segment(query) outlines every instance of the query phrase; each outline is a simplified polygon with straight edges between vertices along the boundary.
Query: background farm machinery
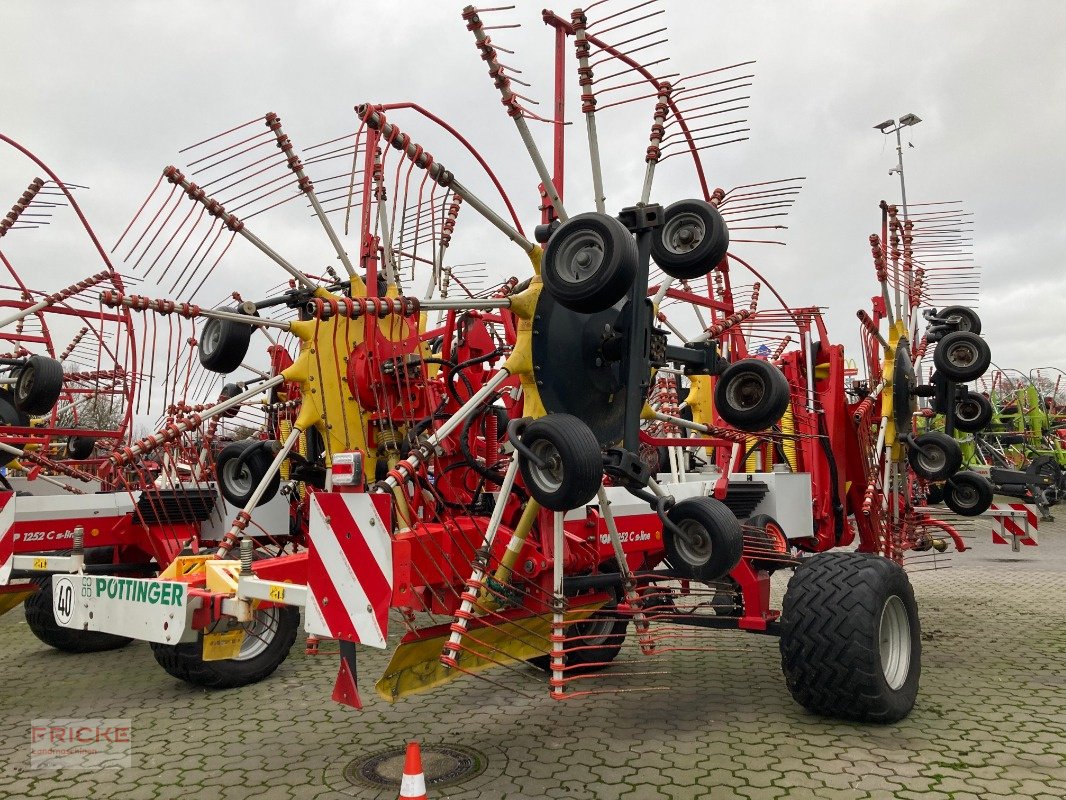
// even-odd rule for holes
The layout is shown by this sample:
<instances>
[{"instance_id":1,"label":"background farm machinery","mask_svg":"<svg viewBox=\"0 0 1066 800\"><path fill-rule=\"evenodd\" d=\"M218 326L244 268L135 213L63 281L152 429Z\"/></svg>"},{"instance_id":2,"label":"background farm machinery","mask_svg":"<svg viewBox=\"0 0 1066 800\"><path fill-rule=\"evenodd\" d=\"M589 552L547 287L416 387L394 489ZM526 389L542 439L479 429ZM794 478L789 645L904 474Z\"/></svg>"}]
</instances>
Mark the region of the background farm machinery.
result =
<instances>
[{"instance_id":1,"label":"background farm machinery","mask_svg":"<svg viewBox=\"0 0 1066 800\"><path fill-rule=\"evenodd\" d=\"M287 274L287 282L250 300L236 291L215 307L105 288L98 300L116 320L137 316L140 362L166 365L165 414L158 432L107 449L100 466L111 529L86 518L56 525L70 532L69 557L9 532L9 575L56 574L48 585L56 630L115 644L145 638L168 673L193 683L221 688L261 680L280 665L297 635L301 606L308 633L340 642L336 700L358 706L356 644L386 648L390 626L405 631L376 690L390 701L469 673L521 690L539 674L557 699L593 693L608 663L640 682L639 661L707 645L718 628L778 634L789 691L813 712L885 722L908 714L917 692L921 645L916 605L902 565L906 553L944 550L955 529L915 507L932 481L947 480L961 513L979 513L987 487L958 472L962 454L950 433L989 357L985 341L964 327L965 309L931 315L922 340L908 232L885 206L886 234L872 244L882 293L862 316L867 382L846 384L843 347L830 339L819 309L765 305L772 287L727 247L746 221L789 204L789 181L709 190L692 119L725 112L747 76L732 67L668 82L591 32L585 14L543 16L556 35L560 85L566 47L575 43L596 209L568 215L563 198L563 94L557 95L551 173L534 142L528 111L475 8L462 15L540 179L541 221L530 239L494 173L458 133L416 104L360 105L357 130L299 153L273 113L188 148L197 177L170 166L119 243L134 271L192 297L210 280L234 239L241 238ZM605 208L599 137L592 50L642 88L630 101L655 100L638 202L612 216ZM523 274L476 292L445 265L461 209L523 252ZM302 269L254 232L251 218L288 201L307 202L340 268ZM392 120L398 113L421 115L471 153L499 200L486 202ZM672 125L697 179L698 199L653 204L652 187ZM946 432L913 433L912 418L923 395L943 409ZM770 605L771 575L795 567L780 611ZM932 342L939 378L919 385L914 366ZM106 545L107 564L87 564L87 543ZM354 218L353 258L342 239ZM422 297L411 291L415 275L427 277ZM726 108L703 113L708 95ZM234 439L238 420L254 436Z\"/></svg>"}]
</instances>

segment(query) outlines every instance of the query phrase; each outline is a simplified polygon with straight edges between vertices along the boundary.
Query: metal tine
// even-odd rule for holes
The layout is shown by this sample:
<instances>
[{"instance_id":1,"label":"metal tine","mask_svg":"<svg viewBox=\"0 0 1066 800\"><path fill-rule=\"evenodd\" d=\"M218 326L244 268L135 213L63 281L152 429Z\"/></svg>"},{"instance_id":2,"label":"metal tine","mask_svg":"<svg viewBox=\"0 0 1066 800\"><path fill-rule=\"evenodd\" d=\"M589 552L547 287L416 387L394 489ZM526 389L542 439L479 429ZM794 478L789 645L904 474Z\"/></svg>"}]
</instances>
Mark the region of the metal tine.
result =
<instances>
[{"instance_id":1,"label":"metal tine","mask_svg":"<svg viewBox=\"0 0 1066 800\"><path fill-rule=\"evenodd\" d=\"M219 201L224 205L228 206L238 200L267 187L280 182L286 182L282 185L273 190L269 194L284 188L291 181L291 177L288 173L284 173L267 181L259 184L239 194L225 198ZM239 206L232 209L234 212L245 206ZM254 199L248 203L256 202Z\"/></svg>"},{"instance_id":2,"label":"metal tine","mask_svg":"<svg viewBox=\"0 0 1066 800\"><path fill-rule=\"evenodd\" d=\"M339 150L331 151L327 154L321 154L304 161L305 166L322 163L339 158L345 157L350 155L356 158L363 154L363 149L350 147Z\"/></svg>"},{"instance_id":3,"label":"metal tine","mask_svg":"<svg viewBox=\"0 0 1066 800\"><path fill-rule=\"evenodd\" d=\"M178 151L180 154L194 149L215 140L261 121L263 117L256 117L256 118L214 135L194 144L188 146Z\"/></svg>"},{"instance_id":4,"label":"metal tine","mask_svg":"<svg viewBox=\"0 0 1066 800\"><path fill-rule=\"evenodd\" d=\"M795 203L795 199L775 199L768 202L759 202L743 205L731 207L721 211L722 216L727 216L731 214L742 213L754 210L762 210L792 207Z\"/></svg>"},{"instance_id":5,"label":"metal tine","mask_svg":"<svg viewBox=\"0 0 1066 800\"><path fill-rule=\"evenodd\" d=\"M607 52L604 57L594 62L590 62L590 66L595 67L616 59L618 55L627 56L631 56L635 53L644 51L659 45L668 43L669 39L665 38L641 46L630 50L622 50L616 46L614 47L618 54ZM647 68L664 62L670 60L670 56L666 56L656 61L642 63L643 67ZM628 71L630 71L634 68L630 66L629 70L610 76L606 76L599 80L606 80L617 75L621 75ZM635 38L644 38L644 35ZM681 73L674 73L675 76ZM600 52L606 52L601 49Z\"/></svg>"},{"instance_id":6,"label":"metal tine","mask_svg":"<svg viewBox=\"0 0 1066 800\"><path fill-rule=\"evenodd\" d=\"M240 146L264 137L265 134L262 131L242 140L228 145L218 150L203 156L193 161L187 162L187 166L191 167L216 156L220 155Z\"/></svg>"},{"instance_id":7,"label":"metal tine","mask_svg":"<svg viewBox=\"0 0 1066 800\"><path fill-rule=\"evenodd\" d=\"M257 144L236 152L218 161L195 170L192 170L190 174L199 175L213 169L226 162L260 148L271 144L270 140L261 134L255 138L264 138L264 141ZM272 152L272 156L278 155Z\"/></svg>"},{"instance_id":8,"label":"metal tine","mask_svg":"<svg viewBox=\"0 0 1066 800\"><path fill-rule=\"evenodd\" d=\"M694 151L698 151L740 142L750 140L748 136L741 137L720 142L711 142L694 146L688 146L681 150L676 150L673 152L663 155L660 160L665 160L673 156L686 154ZM735 131L726 132L719 134L714 134L697 137L692 137L692 142L699 142L720 137L750 132L750 128L743 128ZM676 144L685 145L684 141Z\"/></svg>"},{"instance_id":9,"label":"metal tine","mask_svg":"<svg viewBox=\"0 0 1066 800\"><path fill-rule=\"evenodd\" d=\"M467 6L462 13L462 18L466 21L468 29L474 34L476 46L489 69L489 73L500 93L504 104L508 107L508 115L512 118L545 190L560 220L565 222L568 218L557 188L529 129L526 118L530 117L543 121L550 121L535 115L522 105L519 101L529 99L515 93L511 87L512 80L498 61L495 49L477 10L472 6Z\"/></svg>"},{"instance_id":10,"label":"metal tine","mask_svg":"<svg viewBox=\"0 0 1066 800\"><path fill-rule=\"evenodd\" d=\"M689 110L685 109L680 109L684 115L684 119L689 123L702 119L723 114L731 113L750 109L750 105L745 104L743 105L734 105L729 107L707 112L700 114L691 114ZM703 108L709 108L722 105L727 105L738 102L740 100L750 100L752 95L745 95L740 97L732 98L700 107ZM665 126L668 128L676 124L676 120L670 122Z\"/></svg>"},{"instance_id":11,"label":"metal tine","mask_svg":"<svg viewBox=\"0 0 1066 800\"><path fill-rule=\"evenodd\" d=\"M613 43L612 47L617 49L641 39L668 31L666 26L639 34L628 39ZM590 55L594 53L609 53L606 49L598 46L590 51ZM587 15L588 9L585 10Z\"/></svg>"},{"instance_id":12,"label":"metal tine","mask_svg":"<svg viewBox=\"0 0 1066 800\"><path fill-rule=\"evenodd\" d=\"M620 23L602 30L595 32L596 37L600 37L609 32L618 30L665 13L665 9L659 9L648 14L637 17ZM619 12L619 14L604 18L598 21L602 22L627 12ZM644 6L650 5L658 1L656 0L647 0L647 2L640 4Z\"/></svg>"},{"instance_id":13,"label":"metal tine","mask_svg":"<svg viewBox=\"0 0 1066 800\"><path fill-rule=\"evenodd\" d=\"M638 69L636 66L627 66L626 68L616 73L599 77L594 79L593 83L597 84L608 81L621 76L626 75ZM646 69L664 63L669 60L669 56L655 61L643 63L639 66ZM681 73L669 73L656 76L656 80L665 81L676 77ZM626 84L628 86L648 83L645 78L636 83ZM622 88L617 86L611 88ZM603 89L600 91L607 91L607 89Z\"/></svg>"},{"instance_id":14,"label":"metal tine","mask_svg":"<svg viewBox=\"0 0 1066 800\"><path fill-rule=\"evenodd\" d=\"M317 183L322 184L328 184L341 179L350 180L353 174L349 172L345 172L340 175L318 180ZM333 188L318 193L321 198L325 194L340 191L348 192L350 187L346 184ZM360 170L355 174L361 178L364 171Z\"/></svg>"},{"instance_id":15,"label":"metal tine","mask_svg":"<svg viewBox=\"0 0 1066 800\"><path fill-rule=\"evenodd\" d=\"M284 166L284 161L278 159L274 153L250 163L220 177L201 185L204 190L210 189L216 193L224 192L256 176ZM255 171L241 177L231 183L216 189L215 184L265 163L266 165Z\"/></svg>"},{"instance_id":16,"label":"metal tine","mask_svg":"<svg viewBox=\"0 0 1066 800\"><path fill-rule=\"evenodd\" d=\"M149 221L144 230L123 259L123 261L128 261L140 246L144 239L153 228L163 211L170 205L172 200L177 196L177 203L180 207L181 200L181 196L176 187L172 186L169 193L165 198L163 202ZM140 259L132 266L135 270L139 264ZM168 214L167 219L171 216Z\"/></svg>"},{"instance_id":17,"label":"metal tine","mask_svg":"<svg viewBox=\"0 0 1066 800\"><path fill-rule=\"evenodd\" d=\"M791 186L779 187L778 184L788 184L798 181L804 181L806 176L793 177L738 185L726 191L719 207L725 206L733 197L747 197L768 192L788 190L796 190L792 193L798 193L802 186ZM754 192L739 192L743 189L754 189ZM764 189L758 187L771 187Z\"/></svg>"},{"instance_id":18,"label":"metal tine","mask_svg":"<svg viewBox=\"0 0 1066 800\"><path fill-rule=\"evenodd\" d=\"M693 134L706 131L735 126L750 122L746 119L736 119L725 122L708 125L696 128L690 128L688 131L689 134ZM676 136L681 136L681 131L676 131L663 137L664 148L670 144L668 140Z\"/></svg>"}]
</instances>

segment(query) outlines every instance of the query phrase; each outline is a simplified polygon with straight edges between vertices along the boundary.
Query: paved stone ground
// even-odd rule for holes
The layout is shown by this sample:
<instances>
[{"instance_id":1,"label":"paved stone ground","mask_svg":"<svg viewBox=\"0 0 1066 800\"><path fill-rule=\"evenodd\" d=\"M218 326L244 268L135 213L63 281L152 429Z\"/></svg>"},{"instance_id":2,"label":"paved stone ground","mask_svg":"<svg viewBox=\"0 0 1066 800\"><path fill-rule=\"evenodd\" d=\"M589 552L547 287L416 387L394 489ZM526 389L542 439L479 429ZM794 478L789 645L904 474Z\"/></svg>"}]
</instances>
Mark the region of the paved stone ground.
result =
<instances>
[{"instance_id":1,"label":"paved stone ground","mask_svg":"<svg viewBox=\"0 0 1066 800\"><path fill-rule=\"evenodd\" d=\"M811 717L791 700L780 674L776 639L752 635L715 633L713 651L667 653L649 669L626 651L621 671L638 669L664 674L612 680L606 688L669 683L669 690L622 692L558 702L550 700L531 669L518 678L528 697L470 678L392 706L378 699L369 686L384 660L360 654L365 709L358 713L328 700L335 668L334 658L304 656L300 644L274 677L261 685L216 694L193 689L165 675L142 643L111 653L72 657L49 650L29 633L18 610L0 618L0 643L5 679L0 686L0 717L7 733L0 745L0 798L119 797L129 798L224 797L228 800L298 798L396 798L396 791L353 786L342 774L351 760L415 737L425 745L454 742L476 750L488 759L484 773L466 783L432 792L430 797L473 798L805 798L1061 798L1066 795L1066 535L1065 523L1043 524L1041 545L1016 554L981 532L973 552L951 558L951 569L912 573L923 624L924 653L921 692L913 714L897 726L865 727ZM30 770L28 760L30 719L59 717L132 718L133 769L86 772Z\"/></svg>"}]
</instances>

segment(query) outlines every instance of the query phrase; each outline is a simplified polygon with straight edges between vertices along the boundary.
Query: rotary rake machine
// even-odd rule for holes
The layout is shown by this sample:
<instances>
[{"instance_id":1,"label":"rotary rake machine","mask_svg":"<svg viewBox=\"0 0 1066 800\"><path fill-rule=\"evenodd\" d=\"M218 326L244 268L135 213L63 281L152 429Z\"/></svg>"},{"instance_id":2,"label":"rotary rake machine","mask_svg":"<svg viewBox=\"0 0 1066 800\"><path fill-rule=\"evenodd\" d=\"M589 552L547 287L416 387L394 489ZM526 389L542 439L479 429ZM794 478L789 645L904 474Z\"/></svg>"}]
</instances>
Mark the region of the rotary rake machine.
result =
<instances>
[{"instance_id":1,"label":"rotary rake machine","mask_svg":"<svg viewBox=\"0 0 1066 800\"><path fill-rule=\"evenodd\" d=\"M3 387L0 391L0 415L3 455L23 462L28 470L39 472L41 467L63 474L62 461L78 461L90 469L95 449L107 450L127 436L133 409L135 354L131 351L132 333L129 314L104 312L97 301L98 291L105 286L121 291L124 284L107 259L72 194L81 187L61 182L42 161L16 142L0 134L0 139L31 159L49 178L35 178L0 223L0 239L23 229L38 228L48 224L57 209L70 205L103 260L103 270L56 291L46 292L30 286L6 255L0 254L7 280L1 290L0 338L6 343L0 362L4 370Z\"/></svg>"},{"instance_id":2,"label":"rotary rake machine","mask_svg":"<svg viewBox=\"0 0 1066 800\"><path fill-rule=\"evenodd\" d=\"M136 370L130 314L103 310L97 299L101 287L121 291L125 285L106 257L73 194L82 187L62 182L36 155L3 134L0 138L49 177L33 179L0 223L0 235L8 252L0 254L7 280L0 286L0 340L6 344L0 362L0 463L6 472L24 474L30 485L53 484L70 496L38 497L28 489L21 490L16 504L7 474L0 475L3 526L0 542L0 614L25 601L32 630L45 636L55 633L50 588L37 593L38 584L12 572L17 553L70 549L73 538L72 521L89 521L114 511L114 498L95 494L95 469L108 452L127 438L132 417ZM24 278L31 270L16 267L27 259L37 266L51 257L46 244L27 231L45 226L68 207L76 216L103 268L97 273L56 291L42 291ZM107 555L101 550L92 550L90 560ZM98 536L101 528L92 524L88 529Z\"/></svg>"},{"instance_id":3,"label":"rotary rake machine","mask_svg":"<svg viewBox=\"0 0 1066 800\"><path fill-rule=\"evenodd\" d=\"M169 166L119 243L134 271L181 294L214 290L225 254L253 248L287 274L288 282L254 300L232 291L215 307L109 289L99 295L104 307L137 315L142 362L168 365L160 430L108 453L102 477L119 493L145 486L146 459L165 465L156 479L181 498L215 482L235 512L221 528L198 519L175 531L154 578L131 578L118 551L110 574L74 570L52 577L56 621L64 630L146 639L166 671L195 685L232 686L258 681L277 669L295 639L301 606L312 650L323 636L339 641L340 662L334 699L358 707L356 645L388 648L390 629L403 632L376 690L390 701L472 674L519 692L540 680L557 699L663 686L677 652L713 649L718 629L777 634L788 688L811 711L869 721L892 721L907 715L917 695L921 649L916 605L902 563L906 551L932 548L931 528L951 529L913 511L906 456L925 447L909 434L914 395L910 321L876 302L866 356L878 369L865 394L848 396L843 348L830 340L819 308L791 308L730 245L762 240L793 201L801 179L710 190L702 161L706 148L745 139L746 64L681 77L653 73L665 59L637 62L631 55L663 44L630 27L660 13L653 2L622 10L596 3L597 16L542 14L556 41L555 115L542 120L516 90L516 70L502 64L483 12L468 6L462 15L540 181L541 217L531 238L489 165L455 129L416 104L359 105L355 131L299 152L273 113L187 148L190 174ZM643 186L617 215L607 212L600 133L612 124L607 109L649 107ZM570 216L564 198L566 52L574 46L592 182L591 209ZM256 233L257 215L307 205L329 245L301 258L340 266L302 269ZM493 233L522 252L519 274L479 292L448 262L463 241L488 241ZM438 128L497 200L485 200L394 122L402 114ZM652 202L653 182L673 154L683 157L698 196L663 206ZM770 605L772 575L795 567L781 611ZM539 120L553 132L551 172L529 126ZM256 516L273 503L284 510L274 523ZM501 267L516 255L482 246ZM421 297L410 289L419 275L428 285ZM172 335L155 336L161 319Z\"/></svg>"}]
</instances>

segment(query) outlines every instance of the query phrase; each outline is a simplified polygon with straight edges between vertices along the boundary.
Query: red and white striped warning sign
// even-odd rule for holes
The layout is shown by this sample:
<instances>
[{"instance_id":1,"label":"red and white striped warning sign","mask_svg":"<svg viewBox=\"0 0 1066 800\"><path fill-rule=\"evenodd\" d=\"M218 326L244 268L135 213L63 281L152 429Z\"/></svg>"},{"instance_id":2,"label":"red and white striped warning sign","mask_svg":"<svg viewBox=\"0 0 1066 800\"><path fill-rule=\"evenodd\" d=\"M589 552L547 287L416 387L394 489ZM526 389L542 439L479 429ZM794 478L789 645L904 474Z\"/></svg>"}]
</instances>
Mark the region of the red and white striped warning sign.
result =
<instances>
[{"instance_id":1,"label":"red and white striped warning sign","mask_svg":"<svg viewBox=\"0 0 1066 800\"><path fill-rule=\"evenodd\" d=\"M12 529L15 517L15 496L13 492L2 492L0 496L0 585L5 585L9 582L14 558L14 537Z\"/></svg>"},{"instance_id":2,"label":"red and white striped warning sign","mask_svg":"<svg viewBox=\"0 0 1066 800\"><path fill-rule=\"evenodd\" d=\"M382 494L316 492L312 496L310 505L308 581L305 628L311 634L383 648L387 645L388 613L392 596L393 572L392 543L389 526L382 520L389 519L389 496Z\"/></svg>"},{"instance_id":3,"label":"red and white striped warning sign","mask_svg":"<svg viewBox=\"0 0 1066 800\"><path fill-rule=\"evenodd\" d=\"M1022 545L1037 546L1038 515L1036 507L1030 504L1020 503L993 503L985 514L993 518L992 536L994 544L1009 544L1015 536Z\"/></svg>"}]
</instances>

